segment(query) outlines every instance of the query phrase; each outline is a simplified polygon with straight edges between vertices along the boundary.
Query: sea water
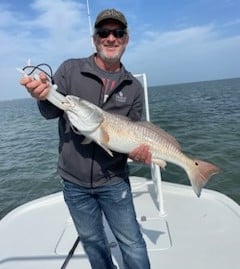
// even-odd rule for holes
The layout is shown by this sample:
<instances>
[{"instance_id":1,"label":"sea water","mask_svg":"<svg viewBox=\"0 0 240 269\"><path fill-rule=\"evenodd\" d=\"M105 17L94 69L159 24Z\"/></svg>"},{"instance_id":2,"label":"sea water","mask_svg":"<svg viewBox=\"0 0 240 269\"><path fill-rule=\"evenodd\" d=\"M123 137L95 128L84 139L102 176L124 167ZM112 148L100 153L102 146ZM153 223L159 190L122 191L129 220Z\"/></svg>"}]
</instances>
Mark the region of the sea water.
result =
<instances>
[{"instance_id":1,"label":"sea water","mask_svg":"<svg viewBox=\"0 0 240 269\"><path fill-rule=\"evenodd\" d=\"M219 191L227 195L240 204L240 78L222 80L150 87L149 91L150 116L153 123L164 129L176 138L182 146L182 150L188 155L214 163L222 169L221 173L213 177L205 187ZM0 130L0 218L16 207L26 202L61 190L60 179L56 171L58 155L58 133L57 120L45 120L39 113L35 100L30 98L0 102L1 125ZM178 183L189 185L188 177L183 170L175 165L169 163L162 175L163 180ZM149 169L144 165L130 164L131 174L150 177Z\"/></svg>"}]
</instances>

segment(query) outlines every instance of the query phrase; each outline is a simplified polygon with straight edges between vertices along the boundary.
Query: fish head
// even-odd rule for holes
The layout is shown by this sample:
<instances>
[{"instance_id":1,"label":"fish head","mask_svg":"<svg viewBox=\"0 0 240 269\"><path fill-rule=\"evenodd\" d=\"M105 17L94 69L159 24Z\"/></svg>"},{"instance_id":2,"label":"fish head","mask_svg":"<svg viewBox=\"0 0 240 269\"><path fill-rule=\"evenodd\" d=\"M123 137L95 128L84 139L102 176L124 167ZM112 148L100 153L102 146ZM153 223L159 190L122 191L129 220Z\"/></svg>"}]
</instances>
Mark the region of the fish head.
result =
<instances>
[{"instance_id":1,"label":"fish head","mask_svg":"<svg viewBox=\"0 0 240 269\"><path fill-rule=\"evenodd\" d=\"M72 125L79 131L86 134L87 133L95 131L101 124L103 121L103 115L102 110L95 105L85 100L75 96L69 95L66 96L67 102L68 100L69 107L66 111L66 113Z\"/></svg>"}]
</instances>

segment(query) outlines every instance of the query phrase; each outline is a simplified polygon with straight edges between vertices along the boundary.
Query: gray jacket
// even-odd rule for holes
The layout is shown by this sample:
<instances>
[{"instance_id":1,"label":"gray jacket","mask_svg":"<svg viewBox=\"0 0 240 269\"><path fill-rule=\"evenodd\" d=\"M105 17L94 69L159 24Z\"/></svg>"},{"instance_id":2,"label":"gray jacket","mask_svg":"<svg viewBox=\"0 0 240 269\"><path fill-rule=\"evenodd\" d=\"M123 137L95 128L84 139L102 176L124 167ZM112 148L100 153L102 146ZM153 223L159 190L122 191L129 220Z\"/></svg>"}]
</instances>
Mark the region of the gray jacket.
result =
<instances>
[{"instance_id":1,"label":"gray jacket","mask_svg":"<svg viewBox=\"0 0 240 269\"><path fill-rule=\"evenodd\" d=\"M65 113L47 101L39 101L38 105L41 113L46 119L59 118L59 152L58 171L61 177L65 179L86 187L94 187L117 182L128 177L127 155L114 152L114 157L109 156L100 146L93 142L89 144L80 144L84 140L84 136L75 133L72 129ZM115 89L111 92L107 101L103 104L103 86L102 79L97 75L94 59L94 54L88 58L74 59L70 59L66 61L59 67L54 76L54 81L58 86L58 91L66 95L75 95L91 102L105 110L111 113L117 113L128 117L134 120L140 120L142 112L143 102L143 88L137 79L121 65L122 73L121 79Z\"/></svg>"}]
</instances>

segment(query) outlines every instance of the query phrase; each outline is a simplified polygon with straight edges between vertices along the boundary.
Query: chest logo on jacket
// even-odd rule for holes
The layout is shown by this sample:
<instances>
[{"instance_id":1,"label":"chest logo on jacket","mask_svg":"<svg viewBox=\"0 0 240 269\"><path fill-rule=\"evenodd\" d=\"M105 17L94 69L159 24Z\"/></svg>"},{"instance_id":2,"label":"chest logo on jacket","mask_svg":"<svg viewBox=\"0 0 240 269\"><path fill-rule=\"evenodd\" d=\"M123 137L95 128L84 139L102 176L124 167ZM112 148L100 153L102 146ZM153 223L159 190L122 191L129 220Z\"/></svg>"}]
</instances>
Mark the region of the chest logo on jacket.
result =
<instances>
[{"instance_id":1,"label":"chest logo on jacket","mask_svg":"<svg viewBox=\"0 0 240 269\"><path fill-rule=\"evenodd\" d=\"M115 96L117 102L126 103L126 95L125 97L121 91L120 91L116 94L116 98Z\"/></svg>"}]
</instances>

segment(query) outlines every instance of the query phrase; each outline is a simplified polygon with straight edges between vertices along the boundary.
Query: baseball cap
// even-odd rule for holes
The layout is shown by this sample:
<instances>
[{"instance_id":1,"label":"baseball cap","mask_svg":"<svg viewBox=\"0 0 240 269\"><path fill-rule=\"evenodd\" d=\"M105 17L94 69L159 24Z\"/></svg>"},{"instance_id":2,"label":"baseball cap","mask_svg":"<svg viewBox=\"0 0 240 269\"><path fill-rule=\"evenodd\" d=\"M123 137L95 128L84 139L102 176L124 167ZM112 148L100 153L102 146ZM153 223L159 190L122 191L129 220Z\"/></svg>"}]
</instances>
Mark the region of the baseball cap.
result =
<instances>
[{"instance_id":1,"label":"baseball cap","mask_svg":"<svg viewBox=\"0 0 240 269\"><path fill-rule=\"evenodd\" d=\"M124 27L125 28L127 28L127 21L124 15L124 14L117 10L113 9L107 9L102 11L98 14L98 15L95 22L95 27L96 29L99 25L99 24L103 22L104 20L111 19L115 20L121 23Z\"/></svg>"}]
</instances>

